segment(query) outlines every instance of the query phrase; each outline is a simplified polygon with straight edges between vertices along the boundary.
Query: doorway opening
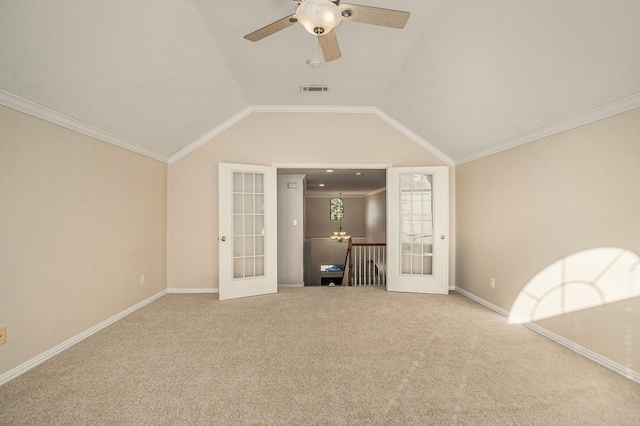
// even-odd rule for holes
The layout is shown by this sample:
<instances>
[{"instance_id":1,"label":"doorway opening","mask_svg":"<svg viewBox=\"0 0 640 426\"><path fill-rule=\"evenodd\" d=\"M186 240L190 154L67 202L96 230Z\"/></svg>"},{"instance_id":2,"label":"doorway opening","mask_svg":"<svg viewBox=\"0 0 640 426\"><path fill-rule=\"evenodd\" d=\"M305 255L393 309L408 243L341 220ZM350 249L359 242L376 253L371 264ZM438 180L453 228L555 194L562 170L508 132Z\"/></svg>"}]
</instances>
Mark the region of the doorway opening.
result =
<instances>
[{"instance_id":1,"label":"doorway opening","mask_svg":"<svg viewBox=\"0 0 640 426\"><path fill-rule=\"evenodd\" d=\"M369 168L365 165L351 165L348 169L335 165L308 165L304 167L278 167L278 286L336 286L349 284L350 271L352 284L383 285L386 259L382 250L386 242L386 165ZM344 210L342 220L331 219L331 199L341 198ZM352 238L348 242L333 242L330 236L340 229ZM364 246L377 245L375 251Z\"/></svg>"},{"instance_id":2,"label":"doorway opening","mask_svg":"<svg viewBox=\"0 0 640 426\"><path fill-rule=\"evenodd\" d=\"M298 189L304 194L307 176L299 173L300 184L287 178L278 181L278 165L266 166L220 163L218 188L219 196L219 228L220 300L264 294L276 293L278 286L304 286L304 233L307 205L311 199L301 196L288 198L298 200L299 211L292 207L278 210L278 198L286 195L288 190ZM384 224L387 236L385 246L388 254L379 265L384 265L384 273L388 278L385 286L387 291L418 293L448 294L448 260L449 198L448 179L448 166L390 167L386 169L385 197L386 208ZM295 227L300 237L289 240L282 238L280 232L292 231ZM285 281L283 272L296 270L300 273L291 281ZM295 212L296 216L288 216L284 213Z\"/></svg>"}]
</instances>

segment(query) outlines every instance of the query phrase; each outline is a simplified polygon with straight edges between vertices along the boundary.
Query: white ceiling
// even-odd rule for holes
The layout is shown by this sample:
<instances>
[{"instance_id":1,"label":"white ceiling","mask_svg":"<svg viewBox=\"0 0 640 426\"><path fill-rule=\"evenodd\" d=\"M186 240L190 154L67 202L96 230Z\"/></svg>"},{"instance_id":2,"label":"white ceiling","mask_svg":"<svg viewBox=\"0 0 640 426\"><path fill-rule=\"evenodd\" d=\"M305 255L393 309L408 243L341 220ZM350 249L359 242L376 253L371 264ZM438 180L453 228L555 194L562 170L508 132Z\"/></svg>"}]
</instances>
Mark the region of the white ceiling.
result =
<instances>
[{"instance_id":1,"label":"white ceiling","mask_svg":"<svg viewBox=\"0 0 640 426\"><path fill-rule=\"evenodd\" d=\"M456 161L502 143L582 115L609 103L640 95L640 0L488 0L480 2L457 0L357 0L359 4L410 11L411 17L403 31L343 21L336 29L343 57L313 70L306 65L307 59L322 58L315 39L298 24L253 44L242 36L294 12L296 4L290 0L232 1L210 0L177 1L173 0L102 1L96 0L0 0L0 101L14 95L165 158L170 157L252 105L309 105L374 107ZM299 85L324 84L331 86L330 93L300 93Z\"/></svg>"}]
</instances>

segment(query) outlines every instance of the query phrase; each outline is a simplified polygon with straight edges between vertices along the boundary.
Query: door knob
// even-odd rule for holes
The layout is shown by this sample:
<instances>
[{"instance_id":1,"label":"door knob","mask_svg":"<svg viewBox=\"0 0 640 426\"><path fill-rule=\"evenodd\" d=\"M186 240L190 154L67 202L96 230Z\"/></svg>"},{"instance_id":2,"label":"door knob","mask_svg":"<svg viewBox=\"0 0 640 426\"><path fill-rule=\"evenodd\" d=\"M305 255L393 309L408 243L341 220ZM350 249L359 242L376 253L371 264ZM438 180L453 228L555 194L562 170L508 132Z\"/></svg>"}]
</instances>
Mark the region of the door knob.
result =
<instances>
[{"instance_id":1,"label":"door knob","mask_svg":"<svg viewBox=\"0 0 640 426\"><path fill-rule=\"evenodd\" d=\"M218 239L223 242L227 241L226 240L226 237L224 236L223 236Z\"/></svg>"},{"instance_id":2,"label":"door knob","mask_svg":"<svg viewBox=\"0 0 640 426\"><path fill-rule=\"evenodd\" d=\"M444 240L445 239L445 235L441 235L441 237L440 238Z\"/></svg>"}]
</instances>

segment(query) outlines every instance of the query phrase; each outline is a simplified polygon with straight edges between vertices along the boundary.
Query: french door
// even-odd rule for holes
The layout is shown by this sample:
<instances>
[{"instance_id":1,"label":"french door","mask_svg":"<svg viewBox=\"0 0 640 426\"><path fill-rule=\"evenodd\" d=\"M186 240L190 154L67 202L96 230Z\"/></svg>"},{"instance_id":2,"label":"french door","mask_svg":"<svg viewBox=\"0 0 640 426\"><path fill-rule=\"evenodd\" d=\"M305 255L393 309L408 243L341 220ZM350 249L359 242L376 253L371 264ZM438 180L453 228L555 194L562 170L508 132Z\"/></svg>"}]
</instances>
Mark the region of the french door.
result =
<instances>
[{"instance_id":1,"label":"french door","mask_svg":"<svg viewBox=\"0 0 640 426\"><path fill-rule=\"evenodd\" d=\"M220 300L259 295L277 292L277 175L275 167L224 163L219 163L219 296Z\"/></svg>"},{"instance_id":2,"label":"french door","mask_svg":"<svg viewBox=\"0 0 640 426\"><path fill-rule=\"evenodd\" d=\"M431 167L387 168L387 260L388 264L387 291L448 294L448 228L448 166Z\"/></svg>"}]
</instances>

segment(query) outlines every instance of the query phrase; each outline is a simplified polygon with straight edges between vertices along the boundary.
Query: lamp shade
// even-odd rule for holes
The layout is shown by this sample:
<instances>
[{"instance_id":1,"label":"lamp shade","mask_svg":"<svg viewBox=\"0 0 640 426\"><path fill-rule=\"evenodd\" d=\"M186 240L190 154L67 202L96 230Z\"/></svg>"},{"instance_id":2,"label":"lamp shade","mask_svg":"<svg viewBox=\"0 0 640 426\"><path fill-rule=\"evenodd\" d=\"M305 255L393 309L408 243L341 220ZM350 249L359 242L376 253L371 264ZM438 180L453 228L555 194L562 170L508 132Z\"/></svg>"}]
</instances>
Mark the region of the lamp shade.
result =
<instances>
[{"instance_id":1,"label":"lamp shade","mask_svg":"<svg viewBox=\"0 0 640 426\"><path fill-rule=\"evenodd\" d=\"M341 14L337 5L328 0L306 0L298 6L296 13L296 18L311 34L320 35L330 32L336 26L340 23L341 18Z\"/></svg>"}]
</instances>

